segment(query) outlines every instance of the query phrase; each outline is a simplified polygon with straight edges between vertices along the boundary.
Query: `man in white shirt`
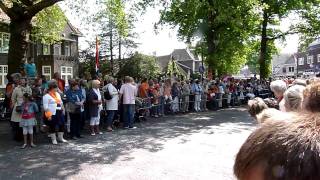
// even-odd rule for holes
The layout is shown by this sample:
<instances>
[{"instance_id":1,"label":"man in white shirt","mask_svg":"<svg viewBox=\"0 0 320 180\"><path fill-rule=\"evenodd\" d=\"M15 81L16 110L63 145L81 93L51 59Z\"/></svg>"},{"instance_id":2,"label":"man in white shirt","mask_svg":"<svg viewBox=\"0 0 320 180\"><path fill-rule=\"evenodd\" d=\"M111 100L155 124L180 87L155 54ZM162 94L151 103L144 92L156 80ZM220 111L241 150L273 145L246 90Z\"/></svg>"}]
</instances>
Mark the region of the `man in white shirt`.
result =
<instances>
[{"instance_id":1,"label":"man in white shirt","mask_svg":"<svg viewBox=\"0 0 320 180\"><path fill-rule=\"evenodd\" d=\"M120 91L120 99L123 98L123 104L124 122L124 128L130 128L130 129L134 128L133 125L134 120L135 104L135 98L137 95L137 88L133 84L132 78L131 78L128 76L126 76L125 79L125 84L122 85Z\"/></svg>"}]
</instances>

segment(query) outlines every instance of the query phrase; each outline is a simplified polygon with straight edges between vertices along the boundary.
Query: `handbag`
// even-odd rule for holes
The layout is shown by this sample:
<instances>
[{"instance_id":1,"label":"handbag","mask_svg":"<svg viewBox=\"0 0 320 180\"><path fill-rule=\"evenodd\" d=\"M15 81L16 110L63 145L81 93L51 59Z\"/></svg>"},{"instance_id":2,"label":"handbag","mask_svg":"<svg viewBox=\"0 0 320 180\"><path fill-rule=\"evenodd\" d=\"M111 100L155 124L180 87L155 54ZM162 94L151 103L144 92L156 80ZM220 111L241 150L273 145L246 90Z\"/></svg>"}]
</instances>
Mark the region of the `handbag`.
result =
<instances>
[{"instance_id":1,"label":"handbag","mask_svg":"<svg viewBox=\"0 0 320 180\"><path fill-rule=\"evenodd\" d=\"M20 105L21 106L16 106L16 109L15 109L17 113L22 113L22 106Z\"/></svg>"},{"instance_id":2,"label":"handbag","mask_svg":"<svg viewBox=\"0 0 320 180\"><path fill-rule=\"evenodd\" d=\"M77 105L73 103L69 102L68 104L67 102L67 111L70 113L81 113L81 106L79 105Z\"/></svg>"}]
</instances>

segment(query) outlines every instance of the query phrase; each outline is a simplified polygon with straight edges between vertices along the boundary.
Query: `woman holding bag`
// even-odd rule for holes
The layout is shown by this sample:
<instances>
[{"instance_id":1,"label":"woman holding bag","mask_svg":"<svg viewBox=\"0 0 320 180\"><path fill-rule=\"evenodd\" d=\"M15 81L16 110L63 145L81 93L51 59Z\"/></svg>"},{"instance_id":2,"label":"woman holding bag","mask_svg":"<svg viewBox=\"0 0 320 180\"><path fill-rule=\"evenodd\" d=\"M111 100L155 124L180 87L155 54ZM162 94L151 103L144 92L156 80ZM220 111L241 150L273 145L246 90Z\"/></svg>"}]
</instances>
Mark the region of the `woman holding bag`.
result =
<instances>
[{"instance_id":1,"label":"woman holding bag","mask_svg":"<svg viewBox=\"0 0 320 180\"><path fill-rule=\"evenodd\" d=\"M11 119L12 129L13 127L14 139L17 141L19 141L23 139L23 137L22 128L20 128L21 116L22 108L21 106L23 102L23 95L26 93L30 95L32 94L32 90L31 89L27 84L27 82L25 78L17 79L18 85L16 88L14 88L11 98L13 109Z\"/></svg>"},{"instance_id":2,"label":"woman holding bag","mask_svg":"<svg viewBox=\"0 0 320 180\"><path fill-rule=\"evenodd\" d=\"M68 102L66 106L70 117L71 122L70 123L70 135L71 139L76 139L75 136L78 138L82 138L81 134L80 136L81 120L81 112L84 106L84 98L82 94L82 91L80 90L78 82L72 80L71 87L66 93L67 101Z\"/></svg>"},{"instance_id":3,"label":"woman holding bag","mask_svg":"<svg viewBox=\"0 0 320 180\"><path fill-rule=\"evenodd\" d=\"M61 142L67 142L63 137L64 133L65 119L64 120L65 110L63 104L63 102L59 93L58 92L58 86L56 81L54 80L48 82L48 92L43 98L43 106L45 114L44 121L44 122L48 127L49 125L49 136L51 139L53 144L57 145L56 131L58 135L58 140Z\"/></svg>"}]
</instances>

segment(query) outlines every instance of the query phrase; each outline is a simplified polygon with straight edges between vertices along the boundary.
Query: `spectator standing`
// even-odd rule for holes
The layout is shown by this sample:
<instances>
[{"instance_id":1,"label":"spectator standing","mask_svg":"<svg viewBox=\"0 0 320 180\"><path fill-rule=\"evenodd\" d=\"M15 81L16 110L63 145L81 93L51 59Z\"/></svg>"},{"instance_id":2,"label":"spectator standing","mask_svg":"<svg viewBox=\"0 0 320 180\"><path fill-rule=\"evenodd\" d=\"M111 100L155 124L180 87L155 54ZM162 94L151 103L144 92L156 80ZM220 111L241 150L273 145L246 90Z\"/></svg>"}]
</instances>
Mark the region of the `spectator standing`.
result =
<instances>
[{"instance_id":1,"label":"spectator standing","mask_svg":"<svg viewBox=\"0 0 320 180\"><path fill-rule=\"evenodd\" d=\"M100 118L100 113L103 108L102 107L102 97L99 89L100 87L100 81L98 80L93 80L92 83L92 87L90 91L89 92L88 100L89 102L90 123L91 131L91 135L94 136L97 134L104 134L99 130Z\"/></svg>"},{"instance_id":2,"label":"spectator standing","mask_svg":"<svg viewBox=\"0 0 320 180\"><path fill-rule=\"evenodd\" d=\"M129 76L125 77L125 84L122 85L120 91L120 99L122 96L123 100L123 108L124 124L124 128L128 129L129 128L133 128L135 107L135 98L137 94L137 90L136 86L133 85L133 82Z\"/></svg>"},{"instance_id":3,"label":"spectator standing","mask_svg":"<svg viewBox=\"0 0 320 180\"><path fill-rule=\"evenodd\" d=\"M87 111L88 107L87 98L88 89L87 88L87 81L83 79L81 79L80 82L80 90L82 94L84 101L84 105L81 109L81 119L80 126L81 130L84 128L87 117L87 114L89 114Z\"/></svg>"},{"instance_id":4,"label":"spectator standing","mask_svg":"<svg viewBox=\"0 0 320 180\"><path fill-rule=\"evenodd\" d=\"M7 112L11 112L12 110L12 99L11 101L12 94L16 85L15 86L15 82L13 80L12 76L8 75L7 76L8 82L5 89L5 94L4 105L5 107Z\"/></svg>"},{"instance_id":5,"label":"spectator standing","mask_svg":"<svg viewBox=\"0 0 320 180\"><path fill-rule=\"evenodd\" d=\"M62 78L61 80L61 76L60 73L56 72L55 74L54 72L54 79L57 83L59 92L58 90L58 92L61 94L63 94L65 90L65 82Z\"/></svg>"},{"instance_id":6,"label":"spectator standing","mask_svg":"<svg viewBox=\"0 0 320 180\"><path fill-rule=\"evenodd\" d=\"M194 110L197 112L198 112L202 109L200 109L201 101L201 95L203 91L202 87L200 86L200 82L199 80L195 80L195 82L192 86L192 91L195 96Z\"/></svg>"},{"instance_id":7,"label":"spectator standing","mask_svg":"<svg viewBox=\"0 0 320 180\"><path fill-rule=\"evenodd\" d=\"M36 146L33 141L33 129L36 124L37 124L35 116L38 111L39 111L38 107L36 103L32 102L32 97L30 94L26 93L23 96L23 102L21 106L22 106L22 113L21 117L20 126L21 127L23 128L24 142L23 146L21 147L22 149L26 148L27 144L27 136L29 133L30 141L30 146L32 147L36 147Z\"/></svg>"},{"instance_id":8,"label":"spectator standing","mask_svg":"<svg viewBox=\"0 0 320 180\"><path fill-rule=\"evenodd\" d=\"M42 115L41 111L42 107L42 100L43 94L42 83L42 79L40 78L36 78L34 82L35 82L33 87L32 88L32 95L33 99L37 106L39 111L37 111L36 115L37 125L40 125L42 121ZM39 126L38 128L40 129Z\"/></svg>"},{"instance_id":9,"label":"spectator standing","mask_svg":"<svg viewBox=\"0 0 320 180\"><path fill-rule=\"evenodd\" d=\"M80 136L81 124L81 112L84 106L85 99L84 98L81 90L79 87L79 86L78 82L74 81L72 81L70 85L71 86L69 90L66 91L67 102L68 102L66 106L70 117L70 135L71 139L75 139L75 137L80 138L82 138L81 134Z\"/></svg>"},{"instance_id":10,"label":"spectator standing","mask_svg":"<svg viewBox=\"0 0 320 180\"><path fill-rule=\"evenodd\" d=\"M207 111L207 103L208 87L208 80L204 80L202 84L202 88L203 90L201 94L201 108L199 108L203 111Z\"/></svg>"},{"instance_id":11,"label":"spectator standing","mask_svg":"<svg viewBox=\"0 0 320 180\"><path fill-rule=\"evenodd\" d=\"M285 112L285 108L284 104L285 104L283 97L284 94L287 88L287 86L285 82L281 80L277 80L272 82L271 82L270 86L271 90L274 94L277 99L279 106L279 110L283 112Z\"/></svg>"},{"instance_id":12,"label":"spectator standing","mask_svg":"<svg viewBox=\"0 0 320 180\"><path fill-rule=\"evenodd\" d=\"M190 84L189 80L186 80L184 83L182 80L182 105L181 109L183 113L188 112L189 104L189 98L191 91L190 86L189 82Z\"/></svg>"},{"instance_id":13,"label":"spectator standing","mask_svg":"<svg viewBox=\"0 0 320 180\"><path fill-rule=\"evenodd\" d=\"M20 141L22 138L22 130L19 126L19 124L21 120L21 114L23 99L23 95L26 93L30 95L32 95L32 90L27 84L27 82L25 78L21 78L20 80L16 80L18 81L18 85L13 91L11 99L13 108L11 119L14 136L14 139L18 141Z\"/></svg>"},{"instance_id":14,"label":"spectator standing","mask_svg":"<svg viewBox=\"0 0 320 180\"><path fill-rule=\"evenodd\" d=\"M178 86L178 82L174 82L172 86L171 95L172 93L172 98L173 100L171 105L171 109L173 113L177 113L179 110L179 102L180 90Z\"/></svg>"},{"instance_id":15,"label":"spectator standing","mask_svg":"<svg viewBox=\"0 0 320 180\"><path fill-rule=\"evenodd\" d=\"M163 116L165 113L165 103L164 88L164 82L162 81L160 81L159 86L159 92L160 100L160 104L159 108L160 108L159 112L160 116Z\"/></svg>"},{"instance_id":16,"label":"spectator standing","mask_svg":"<svg viewBox=\"0 0 320 180\"><path fill-rule=\"evenodd\" d=\"M65 117L65 109L63 105L63 102L60 95L58 88L57 82L53 80L48 82L48 92L47 94L43 96L43 106L45 114L44 124L45 123L48 127L49 125L49 136L51 139L53 144L55 145L57 144L56 131L58 135L58 140L61 142L68 142L63 138L64 132L65 120L64 115Z\"/></svg>"},{"instance_id":17,"label":"spectator standing","mask_svg":"<svg viewBox=\"0 0 320 180\"><path fill-rule=\"evenodd\" d=\"M112 130L113 132L112 126L114 118L118 110L119 104L118 105L119 99L119 92L115 86L114 85L116 82L114 78L112 77L108 77L107 79L106 86L104 86L102 90L105 92L103 93L107 93L109 94L111 99L104 99L106 100L107 120L107 131L111 132Z\"/></svg>"},{"instance_id":18,"label":"spectator standing","mask_svg":"<svg viewBox=\"0 0 320 180\"><path fill-rule=\"evenodd\" d=\"M36 66L33 60L34 59L29 58L29 59L24 66L24 70L27 77L30 78L35 79L37 74Z\"/></svg>"}]
</instances>

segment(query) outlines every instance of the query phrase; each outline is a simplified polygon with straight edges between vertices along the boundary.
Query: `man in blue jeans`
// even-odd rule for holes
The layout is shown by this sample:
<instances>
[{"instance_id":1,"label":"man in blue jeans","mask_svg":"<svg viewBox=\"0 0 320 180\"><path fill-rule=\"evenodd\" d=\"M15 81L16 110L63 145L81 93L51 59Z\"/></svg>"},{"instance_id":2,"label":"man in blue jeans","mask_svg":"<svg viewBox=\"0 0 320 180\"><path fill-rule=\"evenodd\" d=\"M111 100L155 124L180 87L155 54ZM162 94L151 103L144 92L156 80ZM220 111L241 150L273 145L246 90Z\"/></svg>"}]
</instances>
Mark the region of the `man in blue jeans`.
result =
<instances>
[{"instance_id":1,"label":"man in blue jeans","mask_svg":"<svg viewBox=\"0 0 320 180\"><path fill-rule=\"evenodd\" d=\"M123 102L123 106L124 124L124 128L126 129L130 128L129 129L135 128L133 126L134 121L135 105L135 98L137 95L137 89L135 85L133 84L134 82L132 78L128 76L126 76L125 79L125 84L122 85L120 91L120 100L122 96Z\"/></svg>"}]
</instances>

